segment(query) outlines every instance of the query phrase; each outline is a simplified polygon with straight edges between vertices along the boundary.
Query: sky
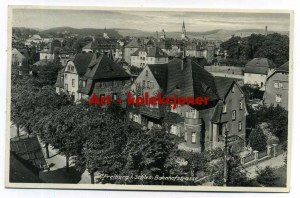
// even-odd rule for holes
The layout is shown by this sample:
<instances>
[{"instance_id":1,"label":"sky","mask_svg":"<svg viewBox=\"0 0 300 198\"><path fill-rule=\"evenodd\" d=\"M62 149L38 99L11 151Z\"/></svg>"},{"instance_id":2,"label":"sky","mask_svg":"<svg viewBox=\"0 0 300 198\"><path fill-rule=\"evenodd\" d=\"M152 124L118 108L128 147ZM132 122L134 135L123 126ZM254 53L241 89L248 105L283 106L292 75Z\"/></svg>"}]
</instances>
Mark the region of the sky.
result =
<instances>
[{"instance_id":1,"label":"sky","mask_svg":"<svg viewBox=\"0 0 300 198\"><path fill-rule=\"evenodd\" d=\"M264 29L267 24L268 30L275 31L289 31L289 14L283 13L241 13L219 12L208 12L164 11L145 11L131 10L133 11L123 10L119 11L115 10L74 10L40 9L17 9L15 8L12 15L13 27L24 27L42 29L49 29L49 28L66 26L76 28L102 28L107 27L107 29L113 28L128 29L135 29L145 31L160 31L163 29L170 32L180 32L183 20L184 20L186 26L186 30L192 32L199 32L217 29L239 30L240 29Z\"/></svg>"}]
</instances>

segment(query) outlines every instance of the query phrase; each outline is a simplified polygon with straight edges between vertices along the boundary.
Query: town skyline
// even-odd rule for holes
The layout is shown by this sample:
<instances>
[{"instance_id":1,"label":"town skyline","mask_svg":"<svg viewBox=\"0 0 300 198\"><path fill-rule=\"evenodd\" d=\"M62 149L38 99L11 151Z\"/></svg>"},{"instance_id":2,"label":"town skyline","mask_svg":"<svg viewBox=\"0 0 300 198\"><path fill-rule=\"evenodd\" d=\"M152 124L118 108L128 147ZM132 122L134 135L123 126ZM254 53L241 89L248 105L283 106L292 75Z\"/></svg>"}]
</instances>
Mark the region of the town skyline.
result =
<instances>
[{"instance_id":1,"label":"town skyline","mask_svg":"<svg viewBox=\"0 0 300 198\"><path fill-rule=\"evenodd\" d=\"M80 29L86 28L103 29L130 29L144 31L148 32L159 31L163 29L167 32L180 32L182 23L184 20L188 32L204 32L218 29L231 30L256 29L263 29L266 25L270 31L289 31L290 23L290 17L288 13L238 13L224 12L220 13L216 12L190 12L168 11L116 11L94 10L61 10L49 9L45 10L37 9L30 9L22 10L14 9L14 13L12 17L12 27L20 27L31 28L39 30L45 30L60 27L68 27ZM79 16L82 20L73 20L74 18ZM46 16L50 19L45 24ZM64 21L60 19L64 17Z\"/></svg>"}]
</instances>

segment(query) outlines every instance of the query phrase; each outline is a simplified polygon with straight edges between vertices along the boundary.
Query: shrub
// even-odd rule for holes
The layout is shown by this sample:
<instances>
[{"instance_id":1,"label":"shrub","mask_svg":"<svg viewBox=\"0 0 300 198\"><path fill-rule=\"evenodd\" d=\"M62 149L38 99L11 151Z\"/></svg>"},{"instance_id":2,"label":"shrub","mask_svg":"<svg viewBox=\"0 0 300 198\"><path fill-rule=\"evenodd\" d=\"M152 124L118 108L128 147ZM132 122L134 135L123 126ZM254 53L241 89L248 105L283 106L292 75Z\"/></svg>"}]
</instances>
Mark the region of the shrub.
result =
<instances>
[{"instance_id":1,"label":"shrub","mask_svg":"<svg viewBox=\"0 0 300 198\"><path fill-rule=\"evenodd\" d=\"M259 127L257 129L253 130L252 131L249 136L249 140L250 146L251 146L253 150L262 151L266 150L267 140L266 136L265 135Z\"/></svg>"}]
</instances>

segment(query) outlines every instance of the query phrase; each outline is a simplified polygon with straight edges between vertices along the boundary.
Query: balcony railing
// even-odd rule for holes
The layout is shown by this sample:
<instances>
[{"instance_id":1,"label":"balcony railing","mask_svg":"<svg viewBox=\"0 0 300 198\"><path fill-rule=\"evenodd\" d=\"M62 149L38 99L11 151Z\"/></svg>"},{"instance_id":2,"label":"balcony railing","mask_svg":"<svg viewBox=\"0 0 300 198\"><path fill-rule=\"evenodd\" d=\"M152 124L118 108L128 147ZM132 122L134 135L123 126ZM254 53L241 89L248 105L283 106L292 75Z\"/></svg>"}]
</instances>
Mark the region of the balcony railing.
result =
<instances>
[{"instance_id":1,"label":"balcony railing","mask_svg":"<svg viewBox=\"0 0 300 198\"><path fill-rule=\"evenodd\" d=\"M141 106L140 108L139 106L140 112L143 116L144 115L154 118L159 119L163 117L163 113L160 109L156 108L152 108L144 106Z\"/></svg>"}]
</instances>

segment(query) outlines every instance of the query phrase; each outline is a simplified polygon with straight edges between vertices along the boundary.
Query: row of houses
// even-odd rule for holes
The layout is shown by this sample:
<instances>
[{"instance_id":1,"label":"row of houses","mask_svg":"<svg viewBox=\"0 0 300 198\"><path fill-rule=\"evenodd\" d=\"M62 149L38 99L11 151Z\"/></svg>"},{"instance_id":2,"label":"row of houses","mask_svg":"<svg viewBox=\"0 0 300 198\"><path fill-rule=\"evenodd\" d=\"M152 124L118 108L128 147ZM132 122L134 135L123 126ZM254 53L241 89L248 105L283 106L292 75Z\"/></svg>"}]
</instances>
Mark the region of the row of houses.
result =
<instances>
[{"instance_id":1,"label":"row of houses","mask_svg":"<svg viewBox=\"0 0 300 198\"><path fill-rule=\"evenodd\" d=\"M129 116L133 121L137 122L150 131L153 127L162 127L164 112L174 113L183 118L184 122L180 123L174 123L171 127L170 132L185 139L184 147L190 149L202 150L214 148L220 146L224 143L225 132L229 131L229 136L238 141L244 142L247 112L243 93L239 85L232 79L218 77L214 77L202 67L192 58L188 57L184 59L175 58L169 62L161 64L150 64L146 66L133 83L131 76L119 65L104 54L98 53L80 53L70 58L67 62L66 66L59 72L55 86L57 93L66 92L77 101L81 99L89 99L94 93L99 97L110 95L114 100L120 98L126 100L127 94L129 92L136 96L142 95L147 92L150 96L156 96L160 91L164 97L175 94L179 96L188 97L209 96L209 102L207 106L187 105L183 105L176 108L164 110L158 105L152 105L137 107L130 112Z\"/></svg>"}]
</instances>

